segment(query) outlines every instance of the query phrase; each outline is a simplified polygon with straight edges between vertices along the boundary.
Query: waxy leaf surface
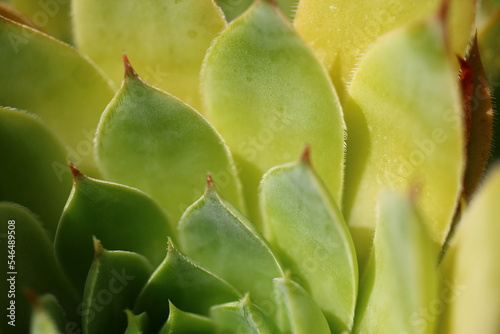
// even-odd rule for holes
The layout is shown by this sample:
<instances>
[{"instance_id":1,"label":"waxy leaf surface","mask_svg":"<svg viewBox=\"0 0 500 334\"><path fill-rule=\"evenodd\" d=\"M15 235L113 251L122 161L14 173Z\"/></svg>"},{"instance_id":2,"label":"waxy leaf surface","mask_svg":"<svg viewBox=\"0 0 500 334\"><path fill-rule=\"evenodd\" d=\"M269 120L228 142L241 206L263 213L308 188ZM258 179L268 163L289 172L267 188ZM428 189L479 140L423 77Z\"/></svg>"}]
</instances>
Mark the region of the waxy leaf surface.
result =
<instances>
[{"instance_id":1,"label":"waxy leaf surface","mask_svg":"<svg viewBox=\"0 0 500 334\"><path fill-rule=\"evenodd\" d=\"M439 332L445 334L461 334L476 333L493 334L500 332L500 324L498 320L498 315L500 311L500 269L498 265L500 261L500 246L498 239L500 232L500 207L497 202L500 195L500 166L494 166L490 171L485 183L475 196L457 228L457 231L442 264L446 289L445 301L446 311L443 317L442 326Z\"/></svg>"},{"instance_id":2,"label":"waxy leaf surface","mask_svg":"<svg viewBox=\"0 0 500 334\"><path fill-rule=\"evenodd\" d=\"M264 240L254 229L249 221L230 204L220 197L213 185L209 184L205 195L186 211L179 225L179 240L181 247L185 254L197 262L202 266L225 280L243 293L249 292L256 304L273 314L272 290L273 292L272 279L282 276L282 271L276 259Z\"/></svg>"},{"instance_id":3,"label":"waxy leaf surface","mask_svg":"<svg viewBox=\"0 0 500 334\"><path fill-rule=\"evenodd\" d=\"M79 48L93 59L118 85L122 80L122 70L120 58L122 52L127 52L138 69L151 84L178 97L201 112L199 89L199 75L204 56L212 41L227 26L222 13L212 0L145 0L138 2L134 0L73 0L74 21L76 42Z\"/></svg>"},{"instance_id":4,"label":"waxy leaf surface","mask_svg":"<svg viewBox=\"0 0 500 334\"><path fill-rule=\"evenodd\" d=\"M283 333L300 334L307 334L311 333L320 334L330 334L331 332L327 320L319 307L308 293L299 285L291 280L287 277L274 280L275 290L275 295L278 302L278 311L280 326Z\"/></svg>"},{"instance_id":5,"label":"waxy leaf surface","mask_svg":"<svg viewBox=\"0 0 500 334\"><path fill-rule=\"evenodd\" d=\"M379 37L392 30L412 22L414 23L438 11L444 1L438 0L405 1L399 0L360 0L356 1L346 0L327 0L323 1L307 0L302 0L299 4L294 24L299 33L304 38L327 69L341 97L344 97L354 70L366 52ZM450 47L454 54L464 55L470 37L475 15L476 0L450 0L450 8L447 14L447 34L450 39Z\"/></svg>"},{"instance_id":6,"label":"waxy leaf surface","mask_svg":"<svg viewBox=\"0 0 500 334\"><path fill-rule=\"evenodd\" d=\"M133 308L137 298L152 272L152 268L146 258L136 253L120 251L111 251L105 250L98 240L94 238L95 257L88 274L83 296L82 318L83 318L83 334L123 334L127 327L127 317L125 310Z\"/></svg>"},{"instance_id":7,"label":"waxy leaf surface","mask_svg":"<svg viewBox=\"0 0 500 334\"><path fill-rule=\"evenodd\" d=\"M104 174L110 180L132 186L151 194L167 211L176 225L184 210L203 194L206 173L211 172L223 195L235 205L242 206L239 182L231 155L222 138L206 120L193 109L176 98L156 89L142 81L133 71L126 59L127 72L124 83L102 116L97 135L97 155Z\"/></svg>"},{"instance_id":8,"label":"waxy leaf surface","mask_svg":"<svg viewBox=\"0 0 500 334\"><path fill-rule=\"evenodd\" d=\"M272 334L280 334L279 330L271 319L267 314L252 303L249 296L247 294L244 298L237 302L214 306L210 311L211 316L214 320L221 332L226 333Z\"/></svg>"},{"instance_id":9,"label":"waxy leaf surface","mask_svg":"<svg viewBox=\"0 0 500 334\"><path fill-rule=\"evenodd\" d=\"M462 64L461 75L464 98L464 107L466 110L466 118L467 162L464 181L464 194L468 199L474 193L481 180L490 156L491 140L492 142L493 118L492 99L488 81L486 74L484 70L479 52L477 36L473 40L468 55Z\"/></svg>"},{"instance_id":10,"label":"waxy leaf surface","mask_svg":"<svg viewBox=\"0 0 500 334\"><path fill-rule=\"evenodd\" d=\"M71 190L71 178L70 173L60 171L59 168L66 165L65 152L60 142L54 133L38 119L31 115L18 110L0 107L0 155L3 161L0 165L0 201L11 201L25 206L39 216L51 239L54 238L61 213Z\"/></svg>"},{"instance_id":11,"label":"waxy leaf surface","mask_svg":"<svg viewBox=\"0 0 500 334\"><path fill-rule=\"evenodd\" d=\"M99 120L99 116L113 96L113 91L107 81L91 63L73 48L37 31L0 17L0 86L0 106L8 106L18 108L39 115L46 124L59 135L66 145L67 158L92 173L96 173L92 149L93 136Z\"/></svg>"},{"instance_id":12,"label":"waxy leaf surface","mask_svg":"<svg viewBox=\"0 0 500 334\"><path fill-rule=\"evenodd\" d=\"M71 279L79 290L83 291L86 277L94 256L92 237L94 236L103 242L108 249L130 251L138 253L146 257L154 267L162 261L167 244L168 236L172 235L168 220L159 205L148 195L136 189L121 185L92 179L87 177L73 169L75 176L74 186L71 194L60 221L55 240L55 249L57 258Z\"/></svg>"},{"instance_id":13,"label":"waxy leaf surface","mask_svg":"<svg viewBox=\"0 0 500 334\"><path fill-rule=\"evenodd\" d=\"M433 305L440 302L438 292L439 285L438 270L436 265L438 254L434 249L432 242L421 220L409 199L405 196L393 193L384 192L381 197L380 215L374 239L373 251L367 268L361 281L356 317L356 321L353 333L358 334L368 333L375 334L400 333L417 334L430 334L435 333L436 320L437 314Z\"/></svg>"},{"instance_id":14,"label":"waxy leaf surface","mask_svg":"<svg viewBox=\"0 0 500 334\"><path fill-rule=\"evenodd\" d=\"M264 177L261 188L262 211L266 236L287 269L291 270L293 274L298 276L301 284L312 296L324 312L333 331L341 332L352 328L356 303L358 276L356 255L351 237L338 207L331 198L326 188L314 173L305 157L303 161L273 168Z\"/></svg>"},{"instance_id":15,"label":"waxy leaf surface","mask_svg":"<svg viewBox=\"0 0 500 334\"><path fill-rule=\"evenodd\" d=\"M170 241L169 245L167 257L155 271L149 280L138 298L135 310L141 312L145 311L151 319L151 330L159 330L163 325L167 319L169 311L169 301L186 312L196 313L202 315L208 315L210 307L213 305L225 303L239 299L240 297L239 293L226 282L192 262L192 260L179 252Z\"/></svg>"},{"instance_id":16,"label":"waxy leaf surface","mask_svg":"<svg viewBox=\"0 0 500 334\"><path fill-rule=\"evenodd\" d=\"M191 313L181 311L170 302L169 303L169 313L167 321L158 334L216 334L215 324L212 320L206 317Z\"/></svg>"},{"instance_id":17,"label":"waxy leaf surface","mask_svg":"<svg viewBox=\"0 0 500 334\"><path fill-rule=\"evenodd\" d=\"M4 266L0 274L3 292L0 298L0 305L4 319L0 323L0 331L15 334L24 334L29 332L31 308L24 293L24 289L29 289L37 294L51 293L57 297L64 309L68 310L67 317L74 321L78 318L76 311L78 296L65 277L54 256L52 244L41 224L30 212L17 204L0 202L0 250L4 257L3 262ZM11 313L8 309L11 300L15 300L15 327L9 325L6 315ZM45 316L41 316L44 323L52 323ZM15 298L7 298L10 291L14 292Z\"/></svg>"},{"instance_id":18,"label":"waxy leaf surface","mask_svg":"<svg viewBox=\"0 0 500 334\"><path fill-rule=\"evenodd\" d=\"M227 142L239 165L251 219L257 225L259 216L258 211L257 188L263 174L272 167L291 161L307 143L323 154L316 155L313 162L334 198L338 201L341 197L344 160L344 125L341 108L335 91L326 73L312 53L286 20L272 4L266 1L257 1L246 13L234 20L214 43L206 57L202 85L208 118Z\"/></svg>"},{"instance_id":19,"label":"waxy leaf surface","mask_svg":"<svg viewBox=\"0 0 500 334\"><path fill-rule=\"evenodd\" d=\"M344 201L342 208L355 242L360 263L364 262L368 254L376 221L377 200L381 189L385 187L395 190L415 193L418 207L423 216L437 249L444 244L461 190L465 161L464 131L462 121L463 110L456 73L452 69L452 63L456 63L456 57L448 53L444 43L441 22L432 20L418 25L413 25L386 35L365 55L354 77L349 90L349 98L345 106L347 126L349 130Z\"/></svg>"}]
</instances>

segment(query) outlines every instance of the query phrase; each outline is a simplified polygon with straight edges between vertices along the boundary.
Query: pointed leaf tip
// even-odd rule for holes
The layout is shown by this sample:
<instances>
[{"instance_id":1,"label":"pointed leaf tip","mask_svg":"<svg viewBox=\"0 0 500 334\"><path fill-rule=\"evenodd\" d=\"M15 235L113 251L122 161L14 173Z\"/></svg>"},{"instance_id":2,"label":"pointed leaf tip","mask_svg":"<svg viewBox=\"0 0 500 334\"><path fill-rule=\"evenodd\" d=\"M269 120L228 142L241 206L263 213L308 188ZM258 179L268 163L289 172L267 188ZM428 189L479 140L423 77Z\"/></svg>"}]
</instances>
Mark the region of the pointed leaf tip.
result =
<instances>
[{"instance_id":1,"label":"pointed leaf tip","mask_svg":"<svg viewBox=\"0 0 500 334\"><path fill-rule=\"evenodd\" d=\"M311 149L310 144L306 144L306 145L302 154L301 159L302 162L310 166L311 166L311 159L310 161L311 155Z\"/></svg>"},{"instance_id":2,"label":"pointed leaf tip","mask_svg":"<svg viewBox=\"0 0 500 334\"><path fill-rule=\"evenodd\" d=\"M71 172L73 176L73 180L76 181L78 178L83 177L84 177L84 174L77 169L72 162L69 162L69 166L71 170Z\"/></svg>"},{"instance_id":3,"label":"pointed leaf tip","mask_svg":"<svg viewBox=\"0 0 500 334\"><path fill-rule=\"evenodd\" d=\"M122 56L124 66L125 74L125 78L130 77L138 77L138 75L132 66L130 62L126 53L124 52Z\"/></svg>"},{"instance_id":4,"label":"pointed leaf tip","mask_svg":"<svg viewBox=\"0 0 500 334\"><path fill-rule=\"evenodd\" d=\"M206 180L206 190L208 191L214 189L215 187L213 179L210 173L207 173Z\"/></svg>"},{"instance_id":5,"label":"pointed leaf tip","mask_svg":"<svg viewBox=\"0 0 500 334\"><path fill-rule=\"evenodd\" d=\"M94 256L96 259L100 257L103 254L104 250L103 246L102 245L101 241L94 236L92 237L93 241L94 251Z\"/></svg>"}]
</instances>

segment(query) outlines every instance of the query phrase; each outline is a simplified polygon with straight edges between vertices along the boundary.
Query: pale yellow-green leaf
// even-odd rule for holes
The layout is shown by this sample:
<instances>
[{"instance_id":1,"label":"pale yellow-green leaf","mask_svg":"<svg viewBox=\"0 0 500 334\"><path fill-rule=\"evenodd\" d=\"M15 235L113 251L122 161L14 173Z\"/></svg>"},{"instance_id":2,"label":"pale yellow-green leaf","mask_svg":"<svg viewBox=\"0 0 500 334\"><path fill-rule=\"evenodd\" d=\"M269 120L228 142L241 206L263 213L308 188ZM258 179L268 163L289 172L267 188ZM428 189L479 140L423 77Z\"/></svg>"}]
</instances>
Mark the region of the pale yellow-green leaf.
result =
<instances>
[{"instance_id":1,"label":"pale yellow-green leaf","mask_svg":"<svg viewBox=\"0 0 500 334\"><path fill-rule=\"evenodd\" d=\"M495 334L500 332L500 324L498 315L500 314L500 269L498 265L500 261L500 244L498 240L500 233L500 207L497 202L500 197L500 169L498 165L492 169L483 186L476 194L459 225L449 250L442 263L444 274L444 281L448 288L446 299L446 311L442 321L442 327L439 333L446 334L467 334L472 333Z\"/></svg>"},{"instance_id":2,"label":"pale yellow-green leaf","mask_svg":"<svg viewBox=\"0 0 500 334\"><path fill-rule=\"evenodd\" d=\"M213 306L210 311L210 315L214 320L219 330L219 333L229 333L262 334L279 334L279 330L271 319L260 309L251 302L249 295L247 295L239 301L236 302Z\"/></svg>"},{"instance_id":3,"label":"pale yellow-green leaf","mask_svg":"<svg viewBox=\"0 0 500 334\"><path fill-rule=\"evenodd\" d=\"M51 129L55 131L66 144L67 158L80 166L92 175L96 173L92 150L92 141L100 115L113 95L113 91L107 81L93 65L75 49L33 29L25 27L0 17L0 105L18 108L39 115Z\"/></svg>"},{"instance_id":4,"label":"pale yellow-green leaf","mask_svg":"<svg viewBox=\"0 0 500 334\"><path fill-rule=\"evenodd\" d=\"M222 12L212 0L119 0L73 0L73 18L76 42L79 48L97 63L118 85L122 79L121 53L126 52L144 78L155 86L176 96L198 110L202 111L199 94L199 74L205 53L214 38L224 29L226 24Z\"/></svg>"},{"instance_id":5,"label":"pale yellow-green leaf","mask_svg":"<svg viewBox=\"0 0 500 334\"><path fill-rule=\"evenodd\" d=\"M305 39L328 70L339 92L340 97L344 97L349 82L352 76L352 72L362 57L376 39L391 30L409 23L422 19L436 11L444 1L438 0L327 0L323 1L309 0L302 0L299 4L294 24L299 32ZM454 53L463 55L466 49L474 20L476 1L472 0L451 0L448 25L451 47Z\"/></svg>"},{"instance_id":6,"label":"pale yellow-green leaf","mask_svg":"<svg viewBox=\"0 0 500 334\"><path fill-rule=\"evenodd\" d=\"M299 277L299 282L312 296L318 305L323 310L332 330L338 332L352 329L358 286L358 269L353 242L339 208L332 200L325 187L312 170L307 161L275 167L265 174L261 186L261 206L266 236L286 268Z\"/></svg>"},{"instance_id":7,"label":"pale yellow-green leaf","mask_svg":"<svg viewBox=\"0 0 500 334\"><path fill-rule=\"evenodd\" d=\"M434 251L431 240L420 218L410 200L405 196L393 193L382 193L379 220L375 234L373 250L368 267L360 284L360 297L358 301L355 324L353 333L358 334L368 333L373 334L430 334L435 333L436 318L439 314L434 311L435 303L441 302L438 297L439 279L438 270L436 265L438 253Z\"/></svg>"},{"instance_id":8,"label":"pale yellow-green leaf","mask_svg":"<svg viewBox=\"0 0 500 334\"><path fill-rule=\"evenodd\" d=\"M376 220L376 203L380 190L385 187L397 190L415 192L418 207L424 217L432 238L438 248L443 243L447 235L461 188L465 160L462 118L463 113L456 73L452 69L455 58L447 52L444 44L440 22L431 20L396 31L385 36L367 53L354 76L349 92L349 98L345 106L347 126L349 130L344 202L343 210L354 238L360 261L364 262L371 243Z\"/></svg>"},{"instance_id":9,"label":"pale yellow-green leaf","mask_svg":"<svg viewBox=\"0 0 500 334\"><path fill-rule=\"evenodd\" d=\"M220 135L215 130L199 113L178 99L151 86L138 77L129 66L126 77L122 86L104 112L101 119L96 137L96 155L104 175L110 180L135 187L152 195L169 213L175 226L186 208L201 197L205 188L206 173L211 173L221 193L232 203L241 209L244 207L240 184L232 156Z\"/></svg>"},{"instance_id":10,"label":"pale yellow-green leaf","mask_svg":"<svg viewBox=\"0 0 500 334\"><path fill-rule=\"evenodd\" d=\"M310 50L279 11L267 1L257 1L247 12L233 21L215 42L206 57L202 84L208 117L227 142L241 168L241 175L251 220L257 223L258 217L257 188L263 174L272 167L291 161L298 156L308 142L315 151L322 153L314 156L313 163L335 199L341 198L344 161L344 124L341 108L335 91L326 73Z\"/></svg>"},{"instance_id":11,"label":"pale yellow-green leaf","mask_svg":"<svg viewBox=\"0 0 500 334\"><path fill-rule=\"evenodd\" d=\"M15 8L24 13L37 28L42 31L49 34L62 41L69 43L73 41L71 22L71 0L10 0L11 5Z\"/></svg>"},{"instance_id":12,"label":"pale yellow-green leaf","mask_svg":"<svg viewBox=\"0 0 500 334\"><path fill-rule=\"evenodd\" d=\"M33 115L14 109L0 107L0 155L2 159L0 166L0 201L11 201L22 205L28 208L38 215L50 237L53 240L62 211L71 190L71 176L66 173L67 168L65 158L65 152L60 142L56 136L46 125Z\"/></svg>"},{"instance_id":13,"label":"pale yellow-green leaf","mask_svg":"<svg viewBox=\"0 0 500 334\"><path fill-rule=\"evenodd\" d=\"M311 296L300 285L287 278L279 278L274 280L275 294L278 304L278 323L283 333L300 334L306 334L313 333L317 334L344 333L348 331L342 331L337 328L330 330L327 320L319 307Z\"/></svg>"}]
</instances>

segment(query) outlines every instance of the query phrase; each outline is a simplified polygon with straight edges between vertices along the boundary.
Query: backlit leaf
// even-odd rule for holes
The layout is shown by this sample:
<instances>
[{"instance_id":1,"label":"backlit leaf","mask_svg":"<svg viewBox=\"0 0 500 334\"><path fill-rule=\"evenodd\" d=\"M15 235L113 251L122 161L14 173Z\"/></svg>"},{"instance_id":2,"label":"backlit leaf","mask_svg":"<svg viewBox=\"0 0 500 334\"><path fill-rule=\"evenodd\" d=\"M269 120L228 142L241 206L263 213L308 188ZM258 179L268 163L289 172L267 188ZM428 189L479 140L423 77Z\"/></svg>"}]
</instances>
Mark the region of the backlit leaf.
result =
<instances>
[{"instance_id":1,"label":"backlit leaf","mask_svg":"<svg viewBox=\"0 0 500 334\"><path fill-rule=\"evenodd\" d=\"M357 295L358 275L356 256L353 243L347 227L338 207L332 200L325 187L312 170L309 164L308 150L306 150L302 161L273 168L264 176L261 187L261 198L265 232L267 238L284 264L285 268L290 269L304 288L309 292L326 315L333 332L341 332L352 328Z\"/></svg>"},{"instance_id":2,"label":"backlit leaf","mask_svg":"<svg viewBox=\"0 0 500 334\"><path fill-rule=\"evenodd\" d=\"M73 0L74 23L76 42L79 48L88 55L119 85L122 79L121 53L126 52L133 60L138 71L143 74L144 78L153 85L178 97L201 112L199 92L199 75L204 56L213 39L224 29L226 24L221 11L212 0L143 0L139 2L134 0Z\"/></svg>"},{"instance_id":3,"label":"backlit leaf","mask_svg":"<svg viewBox=\"0 0 500 334\"><path fill-rule=\"evenodd\" d=\"M55 240L55 250L57 258L78 289L83 292L86 277L94 256L92 237L94 236L100 240L111 250L124 250L138 253L146 257L154 267L162 261L167 244L168 236L172 235L168 220L159 205L148 195L136 189L121 185L88 178L73 167L75 177L73 189L60 221Z\"/></svg>"},{"instance_id":4,"label":"backlit leaf","mask_svg":"<svg viewBox=\"0 0 500 334\"><path fill-rule=\"evenodd\" d=\"M202 88L207 108L207 116L227 142L239 164L251 220L257 224L259 219L257 193L257 188L263 174L272 167L288 162L300 154L300 150L308 143L322 154L315 155L313 162L336 201L341 198L344 161L344 125L341 107L334 89L326 73L310 50L287 21L269 1L257 1L247 12L233 21L215 42L206 57L202 82Z\"/></svg>"},{"instance_id":5,"label":"backlit leaf","mask_svg":"<svg viewBox=\"0 0 500 334\"><path fill-rule=\"evenodd\" d=\"M194 110L175 97L158 90L147 84L135 74L126 57L124 57L127 72L124 83L103 114L97 134L97 156L104 174L109 180L138 188L155 197L171 216L175 225L185 209L203 194L206 173L211 172L223 195L236 205L242 208L239 182L231 155L222 138L206 120Z\"/></svg>"},{"instance_id":6,"label":"backlit leaf","mask_svg":"<svg viewBox=\"0 0 500 334\"><path fill-rule=\"evenodd\" d=\"M346 181L343 211L350 227L361 264L366 259L372 240L373 231L376 223L376 208L378 195L383 187L405 192L415 192L417 204L437 249L442 245L447 235L461 189L465 160L464 128L462 118L463 112L457 78L452 66L456 61L456 57L448 53L444 42L441 21L430 20L395 31L378 40L362 60L349 89L349 98L346 105L346 120L349 130L346 172Z\"/></svg>"}]
</instances>

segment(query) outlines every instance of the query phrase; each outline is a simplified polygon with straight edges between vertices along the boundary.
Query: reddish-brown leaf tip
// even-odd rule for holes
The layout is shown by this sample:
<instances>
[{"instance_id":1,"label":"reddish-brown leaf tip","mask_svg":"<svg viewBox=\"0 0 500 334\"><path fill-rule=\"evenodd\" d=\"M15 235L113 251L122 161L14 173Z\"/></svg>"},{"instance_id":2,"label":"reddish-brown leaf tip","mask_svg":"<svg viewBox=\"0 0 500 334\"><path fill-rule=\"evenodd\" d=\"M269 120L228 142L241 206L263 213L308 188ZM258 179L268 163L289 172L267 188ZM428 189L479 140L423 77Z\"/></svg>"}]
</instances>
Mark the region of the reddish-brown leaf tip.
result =
<instances>
[{"instance_id":1,"label":"reddish-brown leaf tip","mask_svg":"<svg viewBox=\"0 0 500 334\"><path fill-rule=\"evenodd\" d=\"M306 165L311 165L310 157L311 155L311 151L310 144L306 144L306 145L302 154L301 159L302 162L308 164Z\"/></svg>"},{"instance_id":2,"label":"reddish-brown leaf tip","mask_svg":"<svg viewBox=\"0 0 500 334\"><path fill-rule=\"evenodd\" d=\"M69 166L71 170L71 172L73 176L73 180L75 181L81 177L82 177L85 175L79 171L74 165L72 162L69 162Z\"/></svg>"},{"instance_id":3,"label":"reddish-brown leaf tip","mask_svg":"<svg viewBox=\"0 0 500 334\"><path fill-rule=\"evenodd\" d=\"M449 39L449 33L448 24L450 12L450 0L442 0L441 5L437 13L437 18L441 25L443 37L445 44L446 48L449 49L449 44L450 46Z\"/></svg>"},{"instance_id":4,"label":"reddish-brown leaf tip","mask_svg":"<svg viewBox=\"0 0 500 334\"><path fill-rule=\"evenodd\" d=\"M94 254L94 258L98 258L103 254L104 250L103 245L102 247L101 241L94 236L93 237Z\"/></svg>"},{"instance_id":5,"label":"reddish-brown leaf tip","mask_svg":"<svg viewBox=\"0 0 500 334\"><path fill-rule=\"evenodd\" d=\"M125 78L130 77L138 77L138 76L131 64L126 53L124 52L122 56L124 66L125 74Z\"/></svg>"},{"instance_id":6,"label":"reddish-brown leaf tip","mask_svg":"<svg viewBox=\"0 0 500 334\"><path fill-rule=\"evenodd\" d=\"M213 179L210 173L207 173L206 180L206 185L207 191L213 189L214 189L215 186L214 183Z\"/></svg>"},{"instance_id":7,"label":"reddish-brown leaf tip","mask_svg":"<svg viewBox=\"0 0 500 334\"><path fill-rule=\"evenodd\" d=\"M39 305L39 299L37 294L32 290L28 288L24 288L23 291L23 292L25 296L32 308L37 308Z\"/></svg>"}]
</instances>

